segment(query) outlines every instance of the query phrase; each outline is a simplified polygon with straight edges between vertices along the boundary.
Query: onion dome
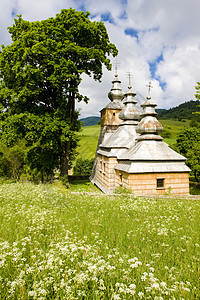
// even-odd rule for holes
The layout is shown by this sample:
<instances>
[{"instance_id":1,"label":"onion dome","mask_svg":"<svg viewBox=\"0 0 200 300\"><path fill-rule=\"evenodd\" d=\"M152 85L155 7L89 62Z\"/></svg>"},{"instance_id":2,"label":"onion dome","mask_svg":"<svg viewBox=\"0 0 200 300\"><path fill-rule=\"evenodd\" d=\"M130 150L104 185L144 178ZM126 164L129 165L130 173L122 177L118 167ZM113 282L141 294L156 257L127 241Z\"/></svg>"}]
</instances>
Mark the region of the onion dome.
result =
<instances>
[{"instance_id":1,"label":"onion dome","mask_svg":"<svg viewBox=\"0 0 200 300\"><path fill-rule=\"evenodd\" d=\"M112 82L112 87L109 93L108 92L108 97L112 102L115 101L120 101L124 98L124 94L122 90L120 85L121 83L122 82L118 79L118 75L116 74L115 73L115 77L113 81Z\"/></svg>"},{"instance_id":2,"label":"onion dome","mask_svg":"<svg viewBox=\"0 0 200 300\"><path fill-rule=\"evenodd\" d=\"M120 113L119 114L119 118L124 121L124 122L120 124L120 126L125 123L128 124L131 120L131 124L138 124L138 120L140 119L141 112L139 111L135 105L137 102L135 99L136 93L133 92L132 89L131 85L129 84L127 93L125 95L124 107Z\"/></svg>"},{"instance_id":3,"label":"onion dome","mask_svg":"<svg viewBox=\"0 0 200 300\"><path fill-rule=\"evenodd\" d=\"M98 154L104 155L109 157L114 156L112 157L117 157L121 150L125 149L129 149L133 144L135 144L136 139L138 136L135 129L139 121L141 112L137 109L135 105L137 102L135 99L136 94L132 91L132 88L130 84L129 84L127 93L125 95L124 107L123 108L119 114L119 118L124 121L119 125L119 126L117 130L111 134L108 138L104 140L102 144L100 144L100 149L98 152Z\"/></svg>"},{"instance_id":4,"label":"onion dome","mask_svg":"<svg viewBox=\"0 0 200 300\"><path fill-rule=\"evenodd\" d=\"M150 92L151 84L150 82L149 84L149 89L147 99L141 106L143 109L142 119L139 123L136 129L136 132L141 134L141 136L137 139L140 140L145 140L143 139L150 140L162 140L163 138L159 135L158 134L163 131L163 127L159 121L156 118L157 113L155 112L155 108L157 104L151 100Z\"/></svg>"}]
</instances>

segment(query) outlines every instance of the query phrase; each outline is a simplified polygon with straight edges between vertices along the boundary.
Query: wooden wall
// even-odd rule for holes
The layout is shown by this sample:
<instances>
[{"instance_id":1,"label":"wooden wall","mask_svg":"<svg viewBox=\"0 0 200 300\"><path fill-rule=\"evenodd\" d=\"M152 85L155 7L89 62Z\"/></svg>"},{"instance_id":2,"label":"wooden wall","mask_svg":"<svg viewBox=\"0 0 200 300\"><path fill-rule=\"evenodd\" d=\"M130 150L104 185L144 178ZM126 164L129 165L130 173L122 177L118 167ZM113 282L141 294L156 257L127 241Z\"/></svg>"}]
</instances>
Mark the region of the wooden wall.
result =
<instances>
[{"instance_id":1,"label":"wooden wall","mask_svg":"<svg viewBox=\"0 0 200 300\"><path fill-rule=\"evenodd\" d=\"M132 189L134 193L139 194L164 194L168 193L176 195L189 195L189 173L166 173L134 174L128 174L124 172L116 171L116 172L116 186L123 186ZM164 179L164 188L157 188L157 179L162 178Z\"/></svg>"}]
</instances>

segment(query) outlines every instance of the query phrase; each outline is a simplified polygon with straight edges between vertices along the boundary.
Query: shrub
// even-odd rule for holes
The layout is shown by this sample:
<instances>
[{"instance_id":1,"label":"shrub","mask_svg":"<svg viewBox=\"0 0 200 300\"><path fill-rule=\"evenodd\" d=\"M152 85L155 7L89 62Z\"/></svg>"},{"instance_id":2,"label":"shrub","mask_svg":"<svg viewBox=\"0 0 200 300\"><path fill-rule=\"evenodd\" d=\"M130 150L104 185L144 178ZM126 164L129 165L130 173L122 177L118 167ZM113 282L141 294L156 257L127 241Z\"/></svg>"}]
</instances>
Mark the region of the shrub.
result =
<instances>
[{"instance_id":1,"label":"shrub","mask_svg":"<svg viewBox=\"0 0 200 300\"><path fill-rule=\"evenodd\" d=\"M163 130L161 134L162 137L165 138L171 138L172 136L171 132L167 131L168 130Z\"/></svg>"},{"instance_id":2,"label":"shrub","mask_svg":"<svg viewBox=\"0 0 200 300\"><path fill-rule=\"evenodd\" d=\"M74 175L90 175L92 171L94 160L95 159L85 159L85 160L81 158L78 158L76 162L74 168Z\"/></svg>"}]
</instances>

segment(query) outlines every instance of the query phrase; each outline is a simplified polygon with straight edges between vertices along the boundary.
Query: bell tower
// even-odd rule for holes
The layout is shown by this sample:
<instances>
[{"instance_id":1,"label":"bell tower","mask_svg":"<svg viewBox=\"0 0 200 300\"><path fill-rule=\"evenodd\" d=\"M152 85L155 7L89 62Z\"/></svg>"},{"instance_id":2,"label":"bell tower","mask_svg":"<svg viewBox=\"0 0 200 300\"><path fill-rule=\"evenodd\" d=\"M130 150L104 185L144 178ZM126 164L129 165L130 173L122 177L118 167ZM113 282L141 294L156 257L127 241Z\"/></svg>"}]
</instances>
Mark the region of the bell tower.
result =
<instances>
[{"instance_id":1,"label":"bell tower","mask_svg":"<svg viewBox=\"0 0 200 300\"><path fill-rule=\"evenodd\" d=\"M118 78L117 71L116 69L114 80L112 82L112 87L108 94L108 98L110 99L110 103L100 111L101 113L101 128L100 139L98 145L103 141L107 134L112 133L117 129L119 125L122 121L118 116L120 112L124 106L122 102L123 98L124 98L124 94L121 88L121 82Z\"/></svg>"},{"instance_id":2,"label":"bell tower","mask_svg":"<svg viewBox=\"0 0 200 300\"><path fill-rule=\"evenodd\" d=\"M124 97L124 94L121 88L121 82L118 78L117 69L117 67L115 67L115 76L113 81L112 82L112 87L108 94L108 98L110 99L110 103L100 111L101 115L101 128L96 152L95 159L91 176L90 178L91 182L93 182L95 178L96 174L97 156L97 152L99 149L99 145L110 135L115 131L116 131L119 126L122 122L122 121L118 116L124 106L123 102L122 101Z\"/></svg>"}]
</instances>

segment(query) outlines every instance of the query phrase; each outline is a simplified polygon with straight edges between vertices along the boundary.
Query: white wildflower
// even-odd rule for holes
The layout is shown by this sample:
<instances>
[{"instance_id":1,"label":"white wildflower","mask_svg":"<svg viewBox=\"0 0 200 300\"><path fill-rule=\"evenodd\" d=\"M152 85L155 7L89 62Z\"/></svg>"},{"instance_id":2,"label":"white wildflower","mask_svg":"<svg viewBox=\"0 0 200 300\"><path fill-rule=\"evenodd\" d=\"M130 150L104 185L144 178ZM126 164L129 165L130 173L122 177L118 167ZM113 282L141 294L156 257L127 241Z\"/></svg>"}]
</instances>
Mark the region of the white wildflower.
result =
<instances>
[{"instance_id":1,"label":"white wildflower","mask_svg":"<svg viewBox=\"0 0 200 300\"><path fill-rule=\"evenodd\" d=\"M134 284L130 284L129 287L130 289L135 290L136 289L136 285Z\"/></svg>"},{"instance_id":2,"label":"white wildflower","mask_svg":"<svg viewBox=\"0 0 200 300\"><path fill-rule=\"evenodd\" d=\"M167 286L166 282L161 282L160 285L162 288L167 288Z\"/></svg>"},{"instance_id":3,"label":"white wildflower","mask_svg":"<svg viewBox=\"0 0 200 300\"><path fill-rule=\"evenodd\" d=\"M138 296L141 300L144 296L144 293L142 292L138 292Z\"/></svg>"},{"instance_id":4,"label":"white wildflower","mask_svg":"<svg viewBox=\"0 0 200 300\"><path fill-rule=\"evenodd\" d=\"M28 294L28 296L32 297L36 297L37 295L36 291L29 291Z\"/></svg>"},{"instance_id":5,"label":"white wildflower","mask_svg":"<svg viewBox=\"0 0 200 300\"><path fill-rule=\"evenodd\" d=\"M114 300L120 300L121 298L119 294L114 294L113 297Z\"/></svg>"},{"instance_id":6,"label":"white wildflower","mask_svg":"<svg viewBox=\"0 0 200 300\"><path fill-rule=\"evenodd\" d=\"M160 287L158 283L156 282L154 282L151 287L155 289L160 290Z\"/></svg>"}]
</instances>

